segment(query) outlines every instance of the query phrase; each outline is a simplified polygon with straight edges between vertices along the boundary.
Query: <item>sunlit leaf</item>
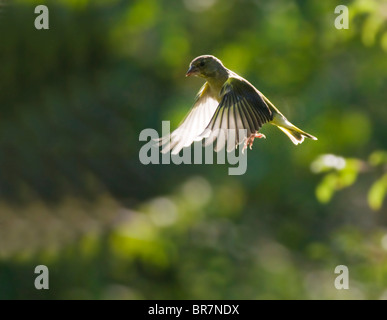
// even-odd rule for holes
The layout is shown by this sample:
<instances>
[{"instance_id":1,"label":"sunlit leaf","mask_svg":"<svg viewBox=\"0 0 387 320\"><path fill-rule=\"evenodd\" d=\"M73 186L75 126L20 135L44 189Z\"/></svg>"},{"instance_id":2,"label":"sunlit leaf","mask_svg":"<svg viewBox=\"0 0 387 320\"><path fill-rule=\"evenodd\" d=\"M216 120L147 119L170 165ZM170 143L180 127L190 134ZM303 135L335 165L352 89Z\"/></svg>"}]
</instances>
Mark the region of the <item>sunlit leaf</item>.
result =
<instances>
[{"instance_id":1,"label":"sunlit leaf","mask_svg":"<svg viewBox=\"0 0 387 320\"><path fill-rule=\"evenodd\" d=\"M380 210L383 204L384 199L387 191L387 174L381 178L374 183L369 191L368 196L368 202L370 207L374 210Z\"/></svg>"},{"instance_id":2,"label":"sunlit leaf","mask_svg":"<svg viewBox=\"0 0 387 320\"><path fill-rule=\"evenodd\" d=\"M316 189L316 198L322 203L328 203L331 199L335 191L337 191L350 186L355 183L362 165L361 161L357 159L346 159L342 157L330 154L326 154L318 157L311 165L311 170L316 173L331 172L324 177Z\"/></svg>"},{"instance_id":3,"label":"sunlit leaf","mask_svg":"<svg viewBox=\"0 0 387 320\"><path fill-rule=\"evenodd\" d=\"M326 175L316 189L316 196L318 200L322 203L328 203L331 199L335 191L336 185L337 185L338 177L336 173L331 173Z\"/></svg>"},{"instance_id":4,"label":"sunlit leaf","mask_svg":"<svg viewBox=\"0 0 387 320\"><path fill-rule=\"evenodd\" d=\"M369 157L369 163L373 166L377 166L387 162L387 152L385 151L377 150L379 151L374 151Z\"/></svg>"},{"instance_id":5,"label":"sunlit leaf","mask_svg":"<svg viewBox=\"0 0 387 320\"><path fill-rule=\"evenodd\" d=\"M343 188L351 186L356 180L358 176L359 171L361 164L359 160L355 159L346 159L346 166L340 171L339 172L339 180L338 178L339 184L338 188Z\"/></svg>"},{"instance_id":6,"label":"sunlit leaf","mask_svg":"<svg viewBox=\"0 0 387 320\"><path fill-rule=\"evenodd\" d=\"M381 37L381 44L382 48L386 53L387 51L387 32L384 32L382 36Z\"/></svg>"}]
</instances>

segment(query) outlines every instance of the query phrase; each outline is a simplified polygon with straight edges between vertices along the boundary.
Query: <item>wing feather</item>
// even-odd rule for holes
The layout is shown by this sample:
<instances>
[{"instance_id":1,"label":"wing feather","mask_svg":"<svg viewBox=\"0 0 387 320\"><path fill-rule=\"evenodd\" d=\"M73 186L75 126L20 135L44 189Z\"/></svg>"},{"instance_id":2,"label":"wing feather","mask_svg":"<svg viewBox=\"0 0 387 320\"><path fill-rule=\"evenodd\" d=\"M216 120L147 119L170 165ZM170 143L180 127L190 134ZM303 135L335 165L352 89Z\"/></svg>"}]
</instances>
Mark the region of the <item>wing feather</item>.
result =
<instances>
[{"instance_id":1,"label":"wing feather","mask_svg":"<svg viewBox=\"0 0 387 320\"><path fill-rule=\"evenodd\" d=\"M159 139L159 145L163 146L161 152L165 153L172 150L172 154L178 154L182 148L189 146L195 141L199 141L204 138L200 136L206 128L214 114L218 106L218 102L208 94L209 87L208 83L206 83L201 89L198 94L195 102L189 113L187 114L185 118L180 124L171 134Z\"/></svg>"},{"instance_id":2,"label":"wing feather","mask_svg":"<svg viewBox=\"0 0 387 320\"><path fill-rule=\"evenodd\" d=\"M246 129L248 137L257 131L266 123L272 120L273 114L257 89L255 89L252 85L242 78L235 76L228 79L223 86L221 93L222 99L217 108L210 122L201 136L206 138L205 145L211 144L216 140L215 152L221 150L225 145L228 139L233 140L233 143L227 143L227 151L230 152L239 144L243 142L245 136L240 134L239 129ZM223 129L232 129L230 131Z\"/></svg>"},{"instance_id":3,"label":"wing feather","mask_svg":"<svg viewBox=\"0 0 387 320\"><path fill-rule=\"evenodd\" d=\"M247 81L240 77L234 74L224 84L220 93L221 99L220 103L208 93L209 89L208 82L203 86L199 92L195 103L191 110L179 126L168 136L161 138L159 144L163 145L162 152L164 153L172 150L172 154L178 154L181 149L190 145L195 141L199 141L205 138L202 143L207 146L216 142L215 149L216 152L220 151L227 144L227 152L232 151L235 147L243 142L245 138L258 131L265 123L270 122L273 118L273 112L265 101L265 97ZM241 134L240 129L245 129L247 133Z\"/></svg>"}]
</instances>

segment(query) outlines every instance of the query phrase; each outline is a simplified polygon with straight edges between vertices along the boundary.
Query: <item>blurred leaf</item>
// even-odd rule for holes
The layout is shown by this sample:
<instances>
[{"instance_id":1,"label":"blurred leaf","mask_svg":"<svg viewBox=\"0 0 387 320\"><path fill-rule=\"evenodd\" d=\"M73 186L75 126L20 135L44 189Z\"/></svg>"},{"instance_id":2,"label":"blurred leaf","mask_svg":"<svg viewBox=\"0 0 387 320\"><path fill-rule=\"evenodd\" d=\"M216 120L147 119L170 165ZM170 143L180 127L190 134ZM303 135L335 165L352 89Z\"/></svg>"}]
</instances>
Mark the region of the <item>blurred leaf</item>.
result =
<instances>
[{"instance_id":1,"label":"blurred leaf","mask_svg":"<svg viewBox=\"0 0 387 320\"><path fill-rule=\"evenodd\" d=\"M364 45L369 46L374 45L376 36L378 31L380 30L385 21L385 18L381 16L377 15L369 15L366 20L363 26L362 38Z\"/></svg>"},{"instance_id":2,"label":"blurred leaf","mask_svg":"<svg viewBox=\"0 0 387 320\"><path fill-rule=\"evenodd\" d=\"M381 37L381 45L384 51L387 52L387 30L386 33L385 31Z\"/></svg>"},{"instance_id":3,"label":"blurred leaf","mask_svg":"<svg viewBox=\"0 0 387 320\"><path fill-rule=\"evenodd\" d=\"M387 174L383 176L375 182L374 183L370 189L368 195L368 202L371 208L376 211L381 209L387 190Z\"/></svg>"},{"instance_id":4,"label":"blurred leaf","mask_svg":"<svg viewBox=\"0 0 387 320\"><path fill-rule=\"evenodd\" d=\"M322 203L328 203L335 192L350 186L355 183L362 165L361 161L354 159L348 159L330 154L319 156L316 160L312 162L311 167L312 172L319 173L330 172L324 176L324 177L317 187L316 190L316 198Z\"/></svg>"},{"instance_id":5,"label":"blurred leaf","mask_svg":"<svg viewBox=\"0 0 387 320\"><path fill-rule=\"evenodd\" d=\"M355 159L346 159L346 163L345 167L341 170L339 170L339 175L338 173L339 179L339 188L345 188L351 186L356 180L358 176L359 172L361 168L361 163L359 160Z\"/></svg>"},{"instance_id":6,"label":"blurred leaf","mask_svg":"<svg viewBox=\"0 0 387 320\"><path fill-rule=\"evenodd\" d=\"M335 173L328 173L323 179L317 187L316 190L316 196L318 200L322 203L328 203L331 199L336 189L338 178L337 174Z\"/></svg>"},{"instance_id":7,"label":"blurred leaf","mask_svg":"<svg viewBox=\"0 0 387 320\"><path fill-rule=\"evenodd\" d=\"M385 151L379 150L371 153L369 157L369 163L373 166L378 166L387 163L387 152Z\"/></svg>"}]
</instances>

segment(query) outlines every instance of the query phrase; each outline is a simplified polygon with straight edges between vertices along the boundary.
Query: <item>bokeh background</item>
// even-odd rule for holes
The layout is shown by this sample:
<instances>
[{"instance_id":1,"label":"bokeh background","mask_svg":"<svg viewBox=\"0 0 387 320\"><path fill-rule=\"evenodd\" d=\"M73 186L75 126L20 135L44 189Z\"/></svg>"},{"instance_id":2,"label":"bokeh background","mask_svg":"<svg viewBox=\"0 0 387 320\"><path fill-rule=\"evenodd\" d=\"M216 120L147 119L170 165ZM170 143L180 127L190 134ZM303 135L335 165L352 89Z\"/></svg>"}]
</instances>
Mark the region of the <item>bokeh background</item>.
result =
<instances>
[{"instance_id":1,"label":"bokeh background","mask_svg":"<svg viewBox=\"0 0 387 320\"><path fill-rule=\"evenodd\" d=\"M321 1L277 0L270 1L246 0L149 0L133 1L113 0L23 1L0 1L0 299L387 299L387 210L383 202L387 187L387 3L380 0ZM147 127L161 131L161 120L170 120L175 128L191 106L202 80L184 77L190 61L200 54L213 54L220 58L226 66L248 79L268 97L292 122L319 138L296 147L281 131L267 124L262 130L268 139L255 142L253 150L248 152L247 174L240 176L228 176L227 165L141 165L138 155L144 142L139 141L139 133ZM44 3L49 7L50 30L34 29L34 7ZM36 290L34 268L42 263L50 270L50 290ZM335 29L335 7L341 3L349 7L349 30ZM336 265L346 265L349 269L349 290L335 290Z\"/></svg>"}]
</instances>

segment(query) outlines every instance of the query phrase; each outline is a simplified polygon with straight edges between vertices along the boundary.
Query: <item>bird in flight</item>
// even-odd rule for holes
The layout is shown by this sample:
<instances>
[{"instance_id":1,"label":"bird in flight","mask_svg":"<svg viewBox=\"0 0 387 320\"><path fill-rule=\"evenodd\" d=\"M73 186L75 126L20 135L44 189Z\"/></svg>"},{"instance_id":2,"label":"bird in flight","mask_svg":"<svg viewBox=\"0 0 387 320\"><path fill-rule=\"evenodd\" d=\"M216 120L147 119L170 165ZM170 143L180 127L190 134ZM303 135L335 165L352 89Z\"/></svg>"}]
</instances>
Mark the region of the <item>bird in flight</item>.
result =
<instances>
[{"instance_id":1,"label":"bird in flight","mask_svg":"<svg viewBox=\"0 0 387 320\"><path fill-rule=\"evenodd\" d=\"M227 151L230 152L244 142L243 151L249 146L251 150L255 138L267 138L259 130L266 122L276 126L286 134L295 145L302 143L305 137L316 141L317 138L291 124L286 118L264 95L245 79L225 67L219 59L211 55L203 55L193 59L185 76L197 76L207 80L198 93L193 106L179 126L171 134L161 138L158 144L163 146L161 152L165 153L170 151L174 154L178 154L182 148L190 146L195 141L199 141L205 138L205 146L217 141L214 148L217 153L227 144Z\"/></svg>"}]
</instances>

